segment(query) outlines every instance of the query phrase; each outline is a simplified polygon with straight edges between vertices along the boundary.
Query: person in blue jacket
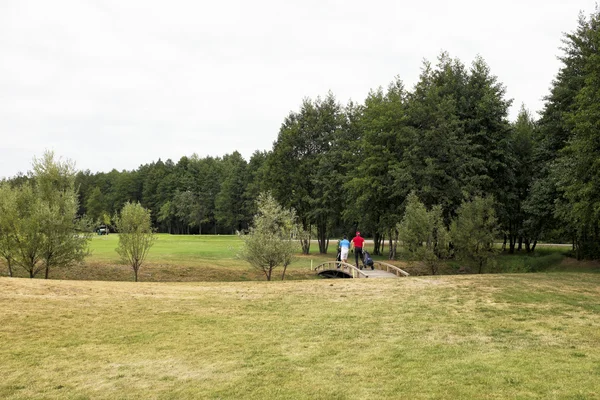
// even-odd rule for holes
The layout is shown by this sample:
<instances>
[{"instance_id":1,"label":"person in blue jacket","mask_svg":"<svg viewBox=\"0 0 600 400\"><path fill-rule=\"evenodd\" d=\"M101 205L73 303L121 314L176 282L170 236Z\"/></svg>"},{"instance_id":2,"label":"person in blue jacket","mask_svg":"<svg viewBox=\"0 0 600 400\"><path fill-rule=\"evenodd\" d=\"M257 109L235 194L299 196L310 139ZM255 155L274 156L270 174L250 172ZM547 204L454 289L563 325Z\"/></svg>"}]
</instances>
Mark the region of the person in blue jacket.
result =
<instances>
[{"instance_id":1,"label":"person in blue jacket","mask_svg":"<svg viewBox=\"0 0 600 400\"><path fill-rule=\"evenodd\" d=\"M348 253L349 253L350 243L348 240L346 235L344 235L342 240L340 241L341 255L340 257L342 262L347 263Z\"/></svg>"}]
</instances>

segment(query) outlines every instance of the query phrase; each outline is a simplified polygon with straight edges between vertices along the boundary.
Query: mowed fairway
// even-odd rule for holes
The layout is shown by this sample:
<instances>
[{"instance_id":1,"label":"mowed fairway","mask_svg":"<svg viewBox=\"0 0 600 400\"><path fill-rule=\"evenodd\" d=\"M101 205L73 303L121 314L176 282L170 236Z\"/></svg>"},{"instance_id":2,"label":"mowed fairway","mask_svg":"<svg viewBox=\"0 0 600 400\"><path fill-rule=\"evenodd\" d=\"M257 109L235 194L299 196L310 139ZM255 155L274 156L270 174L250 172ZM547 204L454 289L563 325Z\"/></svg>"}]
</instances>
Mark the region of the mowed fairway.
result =
<instances>
[{"instance_id":1,"label":"mowed fairway","mask_svg":"<svg viewBox=\"0 0 600 400\"><path fill-rule=\"evenodd\" d=\"M159 234L145 261L140 270L140 280L147 282L180 281L232 281L265 280L264 274L243 261L235 258L243 242L239 237L232 235L177 235ZM57 268L50 271L51 279L108 280L133 281L133 273L130 266L122 264L116 251L118 244L118 233L105 236L94 236L90 244L91 256L87 257L84 263L66 268ZM316 275L310 269L310 261L317 263L322 261L335 259L335 249L331 249L329 256L314 255L308 256L299 256L286 273L286 279L313 279ZM277 269L272 279L280 279L281 269ZM26 276L26 272L17 270L19 276ZM313 253L318 252L318 247L314 247Z\"/></svg>"},{"instance_id":2,"label":"mowed fairway","mask_svg":"<svg viewBox=\"0 0 600 400\"><path fill-rule=\"evenodd\" d=\"M0 278L0 338L0 399L184 399L188 398L229 399L507 399L600 399L600 273L542 273L512 275L418 277L384 280L325 280L261 282L149 283L62 281Z\"/></svg>"}]
</instances>

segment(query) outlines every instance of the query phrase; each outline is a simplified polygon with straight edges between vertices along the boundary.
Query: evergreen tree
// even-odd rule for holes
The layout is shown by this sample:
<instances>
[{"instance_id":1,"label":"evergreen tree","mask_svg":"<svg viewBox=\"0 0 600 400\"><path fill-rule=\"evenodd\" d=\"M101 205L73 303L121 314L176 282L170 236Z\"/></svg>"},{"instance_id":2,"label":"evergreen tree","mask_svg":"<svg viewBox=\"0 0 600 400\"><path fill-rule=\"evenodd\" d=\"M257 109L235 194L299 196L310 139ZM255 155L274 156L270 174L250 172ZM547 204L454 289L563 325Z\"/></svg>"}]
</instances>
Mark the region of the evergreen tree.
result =
<instances>
[{"instance_id":1,"label":"evergreen tree","mask_svg":"<svg viewBox=\"0 0 600 400\"><path fill-rule=\"evenodd\" d=\"M356 223L362 231L373 232L375 245L374 254L380 254L380 237L387 234L390 240L395 236L396 224L400 218L401 206L406 194L394 188L394 178L390 172L398 169L407 140L406 113L406 94L402 81L398 78L390 84L385 92L382 88L370 92L363 106L358 109L353 122L357 128L356 137L347 139L354 140L356 144L349 147L355 150L350 161L352 166L348 170L348 179L345 185L348 198L345 218ZM390 246L390 258L394 258L394 246Z\"/></svg>"},{"instance_id":2,"label":"evergreen tree","mask_svg":"<svg viewBox=\"0 0 600 400\"><path fill-rule=\"evenodd\" d=\"M580 14L577 30L565 35L561 68L558 73L546 102L540 123L542 138L540 157L545 162L542 175L536 183L535 200L555 199L554 216L560 221L564 231L573 237L577 257L600 257L599 232L599 204L600 184L597 162L600 114L599 101L600 82L598 76L600 69L598 50L600 43L600 11L598 7L588 18Z\"/></svg>"},{"instance_id":3,"label":"evergreen tree","mask_svg":"<svg viewBox=\"0 0 600 400\"><path fill-rule=\"evenodd\" d=\"M230 229L232 233L246 228L249 222L249 218L246 207L247 204L245 196L248 183L248 165L240 153L236 151L230 155L226 155L223 159L223 171L224 177L218 194L215 200L215 216L218 222L223 226Z\"/></svg>"}]
</instances>

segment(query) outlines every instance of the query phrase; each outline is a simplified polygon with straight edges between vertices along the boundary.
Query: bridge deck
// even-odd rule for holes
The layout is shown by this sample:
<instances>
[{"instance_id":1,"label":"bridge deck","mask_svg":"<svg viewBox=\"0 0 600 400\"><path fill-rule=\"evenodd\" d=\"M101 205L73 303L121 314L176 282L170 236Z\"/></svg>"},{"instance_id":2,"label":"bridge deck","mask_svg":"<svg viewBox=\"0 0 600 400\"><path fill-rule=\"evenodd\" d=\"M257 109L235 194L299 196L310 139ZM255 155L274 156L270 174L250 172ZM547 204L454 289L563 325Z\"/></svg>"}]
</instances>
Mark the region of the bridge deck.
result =
<instances>
[{"instance_id":1,"label":"bridge deck","mask_svg":"<svg viewBox=\"0 0 600 400\"><path fill-rule=\"evenodd\" d=\"M398 276L393 273L385 271L374 269L376 270L367 269L363 269L362 272L369 278L398 278L396 277Z\"/></svg>"},{"instance_id":2,"label":"bridge deck","mask_svg":"<svg viewBox=\"0 0 600 400\"><path fill-rule=\"evenodd\" d=\"M329 261L318 265L315 269L319 275L329 278L396 278L400 276L408 276L409 274L403 270L393 265L379 261L375 261L374 264L375 269L366 268L360 269L351 264L337 261Z\"/></svg>"}]
</instances>

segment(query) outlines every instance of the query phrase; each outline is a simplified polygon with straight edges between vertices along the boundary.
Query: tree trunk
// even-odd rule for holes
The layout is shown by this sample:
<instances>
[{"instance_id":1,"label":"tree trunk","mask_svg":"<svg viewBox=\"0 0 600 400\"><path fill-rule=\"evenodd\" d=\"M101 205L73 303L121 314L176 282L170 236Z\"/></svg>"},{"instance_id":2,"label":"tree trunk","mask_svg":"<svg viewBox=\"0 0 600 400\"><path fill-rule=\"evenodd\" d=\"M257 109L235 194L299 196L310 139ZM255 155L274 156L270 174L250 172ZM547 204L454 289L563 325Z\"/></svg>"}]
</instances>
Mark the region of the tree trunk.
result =
<instances>
[{"instance_id":1,"label":"tree trunk","mask_svg":"<svg viewBox=\"0 0 600 400\"><path fill-rule=\"evenodd\" d=\"M301 243L302 249L303 254L308 255L310 251L310 236L306 239L301 239Z\"/></svg>"},{"instance_id":2,"label":"tree trunk","mask_svg":"<svg viewBox=\"0 0 600 400\"><path fill-rule=\"evenodd\" d=\"M379 232L375 232L374 239L374 243L373 254L376 255L381 255L380 249L380 245L381 235Z\"/></svg>"},{"instance_id":3,"label":"tree trunk","mask_svg":"<svg viewBox=\"0 0 600 400\"><path fill-rule=\"evenodd\" d=\"M506 232L503 236L503 239L502 252L506 251L507 237Z\"/></svg>"},{"instance_id":4,"label":"tree trunk","mask_svg":"<svg viewBox=\"0 0 600 400\"><path fill-rule=\"evenodd\" d=\"M532 249L531 247L531 252L534 252L535 250L535 248L537 244L537 239L534 239L533 242Z\"/></svg>"},{"instance_id":5,"label":"tree trunk","mask_svg":"<svg viewBox=\"0 0 600 400\"><path fill-rule=\"evenodd\" d=\"M283 281L285 277L285 274L287 269L287 265L285 265L284 264L283 269L281 280Z\"/></svg>"},{"instance_id":6,"label":"tree trunk","mask_svg":"<svg viewBox=\"0 0 600 400\"><path fill-rule=\"evenodd\" d=\"M397 231L395 232L391 230L389 232L389 260L393 260L396 258L397 244L398 241L397 236Z\"/></svg>"},{"instance_id":7,"label":"tree trunk","mask_svg":"<svg viewBox=\"0 0 600 400\"><path fill-rule=\"evenodd\" d=\"M519 241L517 250L520 252L522 249L523 239L522 235L520 238L519 236Z\"/></svg>"},{"instance_id":8,"label":"tree trunk","mask_svg":"<svg viewBox=\"0 0 600 400\"><path fill-rule=\"evenodd\" d=\"M327 223L322 221L317 224L317 234L318 238L319 250L320 254L326 254L327 252L327 246L326 239L327 233L326 224Z\"/></svg>"},{"instance_id":9,"label":"tree trunk","mask_svg":"<svg viewBox=\"0 0 600 400\"><path fill-rule=\"evenodd\" d=\"M48 279L49 277L49 266L47 263L45 266L45 279Z\"/></svg>"},{"instance_id":10,"label":"tree trunk","mask_svg":"<svg viewBox=\"0 0 600 400\"><path fill-rule=\"evenodd\" d=\"M309 237L300 239L303 254L308 255L310 250L311 234L311 225L304 222L302 223L303 227L303 230L307 232L308 232L308 236Z\"/></svg>"},{"instance_id":11,"label":"tree trunk","mask_svg":"<svg viewBox=\"0 0 600 400\"><path fill-rule=\"evenodd\" d=\"M514 235L510 234L509 237L510 244L509 245L509 252L510 254L514 254L515 248L516 238Z\"/></svg>"},{"instance_id":12,"label":"tree trunk","mask_svg":"<svg viewBox=\"0 0 600 400\"><path fill-rule=\"evenodd\" d=\"M11 263L11 259L9 258L7 259L8 275L9 277L13 277L13 272Z\"/></svg>"}]
</instances>

